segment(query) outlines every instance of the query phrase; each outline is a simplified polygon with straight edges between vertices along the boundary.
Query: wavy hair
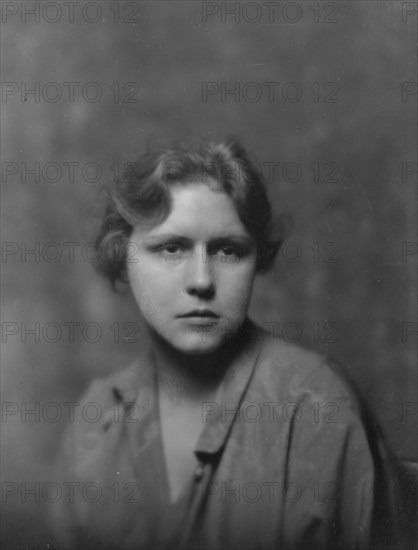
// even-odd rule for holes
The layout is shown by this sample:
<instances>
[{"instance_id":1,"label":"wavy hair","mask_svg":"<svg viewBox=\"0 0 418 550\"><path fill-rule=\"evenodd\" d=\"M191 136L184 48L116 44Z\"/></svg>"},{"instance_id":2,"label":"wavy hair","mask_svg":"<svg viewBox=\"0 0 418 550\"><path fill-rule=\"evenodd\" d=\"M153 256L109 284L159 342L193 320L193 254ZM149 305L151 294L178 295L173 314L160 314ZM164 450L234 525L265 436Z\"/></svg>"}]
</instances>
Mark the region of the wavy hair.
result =
<instances>
[{"instance_id":1,"label":"wavy hair","mask_svg":"<svg viewBox=\"0 0 418 550\"><path fill-rule=\"evenodd\" d=\"M170 188L174 185L183 185L200 183L224 192L231 198L236 206L238 216L256 243L257 251L256 272L265 272L270 268L284 237L284 228L277 227L276 239L271 239L272 225L272 215L271 206L267 195L265 179L255 163L237 139L230 138L222 143L205 142L201 140L174 142L145 151L136 161L128 164L120 177L107 189L105 211L100 231L96 240L97 256L96 269L108 278L114 288L117 281L127 282L126 271L126 252L129 239L135 225L141 222L160 223L170 214L172 202Z\"/></svg>"}]
</instances>

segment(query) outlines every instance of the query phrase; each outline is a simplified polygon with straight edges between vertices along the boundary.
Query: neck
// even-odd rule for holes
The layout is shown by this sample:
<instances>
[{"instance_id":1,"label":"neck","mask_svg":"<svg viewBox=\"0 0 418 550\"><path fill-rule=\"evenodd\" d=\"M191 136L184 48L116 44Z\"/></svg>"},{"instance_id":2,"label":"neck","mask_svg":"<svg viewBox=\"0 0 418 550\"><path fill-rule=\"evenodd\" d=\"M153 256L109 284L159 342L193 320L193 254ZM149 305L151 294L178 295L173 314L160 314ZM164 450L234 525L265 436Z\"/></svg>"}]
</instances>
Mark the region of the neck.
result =
<instances>
[{"instance_id":1,"label":"neck","mask_svg":"<svg viewBox=\"0 0 418 550\"><path fill-rule=\"evenodd\" d=\"M173 404L180 404L185 402L194 403L199 403L213 397L229 366L240 351L245 341L242 337L244 328L233 338L227 341L216 351L208 354L194 355L185 354L177 350L155 333L151 333L152 345L157 367L158 382L162 397L168 397Z\"/></svg>"}]
</instances>

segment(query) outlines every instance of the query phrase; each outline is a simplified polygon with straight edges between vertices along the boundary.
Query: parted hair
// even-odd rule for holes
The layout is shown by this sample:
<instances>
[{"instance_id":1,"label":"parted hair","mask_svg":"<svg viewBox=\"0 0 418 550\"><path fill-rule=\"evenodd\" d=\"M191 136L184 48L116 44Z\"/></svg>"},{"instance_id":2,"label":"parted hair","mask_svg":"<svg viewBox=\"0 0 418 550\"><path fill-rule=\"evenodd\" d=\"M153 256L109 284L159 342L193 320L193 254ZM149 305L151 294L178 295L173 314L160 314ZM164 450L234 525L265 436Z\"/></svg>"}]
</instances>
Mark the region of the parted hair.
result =
<instances>
[{"instance_id":1,"label":"parted hair","mask_svg":"<svg viewBox=\"0 0 418 550\"><path fill-rule=\"evenodd\" d=\"M106 206L101 226L96 242L97 254L96 269L110 280L114 289L117 281L127 282L126 272L127 250L131 234L135 225L141 222L156 224L160 223L168 217L172 206L170 187L174 185L183 185L199 183L224 192L234 201L239 218L256 243L257 255L256 272L266 272L271 266L283 239L284 228L274 227L275 239L272 239L272 212L270 202L267 195L265 179L255 163L237 139L229 138L225 142L217 143L200 140L176 141L150 148L140 155L136 161L127 164L121 176L106 188Z\"/></svg>"}]
</instances>

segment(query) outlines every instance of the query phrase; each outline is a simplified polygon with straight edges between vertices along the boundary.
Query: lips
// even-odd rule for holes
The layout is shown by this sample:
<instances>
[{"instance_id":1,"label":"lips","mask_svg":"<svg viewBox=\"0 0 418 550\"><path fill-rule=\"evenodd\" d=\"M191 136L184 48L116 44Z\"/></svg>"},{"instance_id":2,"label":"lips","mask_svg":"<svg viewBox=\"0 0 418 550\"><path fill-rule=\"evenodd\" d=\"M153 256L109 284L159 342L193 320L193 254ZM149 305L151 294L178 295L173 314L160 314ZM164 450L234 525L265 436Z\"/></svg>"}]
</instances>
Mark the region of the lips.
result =
<instances>
[{"instance_id":1,"label":"lips","mask_svg":"<svg viewBox=\"0 0 418 550\"><path fill-rule=\"evenodd\" d=\"M176 317L183 318L191 318L189 317L196 318L218 318L219 316L215 314L215 313L208 309L195 309L183 314L179 315Z\"/></svg>"}]
</instances>

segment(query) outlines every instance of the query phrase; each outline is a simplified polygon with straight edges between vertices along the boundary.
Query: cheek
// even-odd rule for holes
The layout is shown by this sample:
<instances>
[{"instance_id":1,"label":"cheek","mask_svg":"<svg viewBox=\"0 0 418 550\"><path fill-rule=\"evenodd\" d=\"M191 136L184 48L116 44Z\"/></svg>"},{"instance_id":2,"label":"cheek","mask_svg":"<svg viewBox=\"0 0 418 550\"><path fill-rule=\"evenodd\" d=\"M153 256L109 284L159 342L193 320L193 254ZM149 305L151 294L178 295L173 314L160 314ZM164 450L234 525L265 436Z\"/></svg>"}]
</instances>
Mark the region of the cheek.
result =
<instances>
[{"instance_id":1,"label":"cheek","mask_svg":"<svg viewBox=\"0 0 418 550\"><path fill-rule=\"evenodd\" d=\"M247 309L251 296L255 273L255 268L253 264L240 266L240 270L232 270L228 274L225 281L224 290L225 299L228 303L230 310L237 313L241 313L242 311Z\"/></svg>"},{"instance_id":2,"label":"cheek","mask_svg":"<svg viewBox=\"0 0 418 550\"><path fill-rule=\"evenodd\" d=\"M128 275L130 286L141 312L147 317L157 309L158 298L161 296L161 288L163 288L155 276L151 276L142 265L140 270L137 265L128 269Z\"/></svg>"}]
</instances>

